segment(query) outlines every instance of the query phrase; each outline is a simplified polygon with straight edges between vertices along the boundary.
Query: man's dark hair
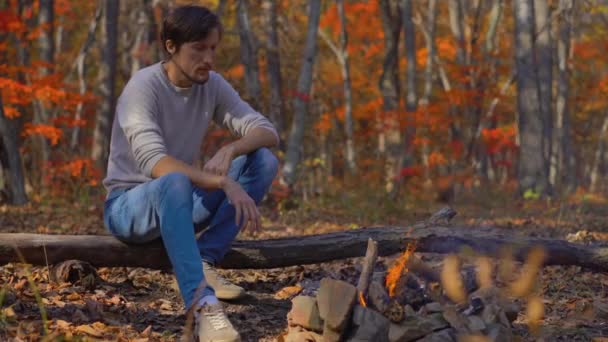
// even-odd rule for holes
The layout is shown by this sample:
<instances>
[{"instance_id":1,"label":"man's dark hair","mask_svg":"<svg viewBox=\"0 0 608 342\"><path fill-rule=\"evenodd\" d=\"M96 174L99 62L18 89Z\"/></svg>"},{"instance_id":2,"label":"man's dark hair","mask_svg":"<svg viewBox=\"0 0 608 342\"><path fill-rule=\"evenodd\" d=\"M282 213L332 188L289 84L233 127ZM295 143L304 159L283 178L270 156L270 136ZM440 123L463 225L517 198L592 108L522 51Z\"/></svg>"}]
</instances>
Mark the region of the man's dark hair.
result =
<instances>
[{"instance_id":1,"label":"man's dark hair","mask_svg":"<svg viewBox=\"0 0 608 342\"><path fill-rule=\"evenodd\" d=\"M211 31L216 28L219 30L221 36L222 30L222 26L218 16L206 7L193 5L185 5L174 8L164 19L161 34L161 41L164 51L168 53L165 44L167 40L172 40L176 47L176 52L180 50L181 45L188 42L198 41L206 38Z\"/></svg>"}]
</instances>

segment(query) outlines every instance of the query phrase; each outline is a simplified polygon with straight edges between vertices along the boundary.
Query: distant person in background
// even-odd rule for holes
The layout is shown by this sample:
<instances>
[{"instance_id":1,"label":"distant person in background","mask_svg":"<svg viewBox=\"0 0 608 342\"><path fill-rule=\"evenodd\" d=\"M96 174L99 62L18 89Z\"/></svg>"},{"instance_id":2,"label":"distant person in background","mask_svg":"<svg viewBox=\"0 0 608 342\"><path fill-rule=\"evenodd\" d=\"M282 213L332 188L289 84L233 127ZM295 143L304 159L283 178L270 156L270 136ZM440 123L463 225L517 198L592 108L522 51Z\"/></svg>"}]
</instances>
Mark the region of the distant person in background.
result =
<instances>
[{"instance_id":1,"label":"distant person in background","mask_svg":"<svg viewBox=\"0 0 608 342\"><path fill-rule=\"evenodd\" d=\"M127 243L141 244L161 238L174 271L187 312L193 314L197 322L194 333L200 341L240 341L240 336L226 316L218 299L235 299L244 295L244 290L221 277L214 267L221 261L240 229L258 230L261 224L257 205L266 194L277 172L277 159L268 148L277 146L279 139L276 130L268 120L240 98L232 86L213 69L215 54L222 35L222 26L217 16L204 6L183 6L175 9L164 19L161 38L168 59L138 71L127 83L117 101L116 116L113 125L107 175L103 182L108 194L105 202L104 225L117 238ZM211 120L228 130L239 139L223 147L200 170L192 165L199 156L202 143ZM194 233L204 231L197 240Z\"/></svg>"}]
</instances>

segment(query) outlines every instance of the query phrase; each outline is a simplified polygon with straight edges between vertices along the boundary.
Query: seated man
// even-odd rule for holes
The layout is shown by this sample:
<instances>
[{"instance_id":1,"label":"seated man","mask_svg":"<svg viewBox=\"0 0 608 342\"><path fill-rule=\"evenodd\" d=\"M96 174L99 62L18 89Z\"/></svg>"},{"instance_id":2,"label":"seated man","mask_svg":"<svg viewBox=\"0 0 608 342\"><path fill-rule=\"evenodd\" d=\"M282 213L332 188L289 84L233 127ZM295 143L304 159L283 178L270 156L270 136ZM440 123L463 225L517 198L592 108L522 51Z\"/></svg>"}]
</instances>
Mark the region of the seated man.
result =
<instances>
[{"instance_id":1,"label":"seated man","mask_svg":"<svg viewBox=\"0 0 608 342\"><path fill-rule=\"evenodd\" d=\"M108 192L104 213L104 225L117 238L127 243L144 243L161 238L173 268L186 309L194 314L197 324L195 332L200 341L237 341L241 338L226 317L218 300L239 298L245 291L222 278L213 267L222 259L241 228L259 229L260 217L257 206L268 190L277 171L277 158L267 149L278 145L278 135L272 124L242 100L228 82L212 70L216 50L222 34L222 27L218 17L206 8L197 6L183 6L175 9L164 19L161 37L168 59L136 72L125 86L117 102L116 115L113 125L107 175L103 182ZM192 165L199 156L202 142L211 120L226 128L240 139L221 148L200 170ZM195 233L204 227L208 227L197 240Z\"/></svg>"}]
</instances>

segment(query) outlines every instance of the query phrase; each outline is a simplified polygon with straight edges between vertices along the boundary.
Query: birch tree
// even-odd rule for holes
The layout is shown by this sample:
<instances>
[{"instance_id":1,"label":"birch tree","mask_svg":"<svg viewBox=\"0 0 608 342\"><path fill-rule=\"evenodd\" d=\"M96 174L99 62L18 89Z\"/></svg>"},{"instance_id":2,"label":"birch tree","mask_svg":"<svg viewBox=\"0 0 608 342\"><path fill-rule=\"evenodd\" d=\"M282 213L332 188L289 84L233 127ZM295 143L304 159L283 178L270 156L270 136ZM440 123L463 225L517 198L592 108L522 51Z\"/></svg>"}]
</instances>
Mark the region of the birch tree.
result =
<instances>
[{"instance_id":1,"label":"birch tree","mask_svg":"<svg viewBox=\"0 0 608 342\"><path fill-rule=\"evenodd\" d=\"M100 112L97 114L93 136L92 157L98 167L105 168L109 152L109 147L112 121L115 108L115 84L117 65L118 16L119 12L119 0L105 0L103 20L103 28L102 38L103 54L100 73L100 80L101 82L99 90L102 98Z\"/></svg>"},{"instance_id":2,"label":"birch tree","mask_svg":"<svg viewBox=\"0 0 608 342\"><path fill-rule=\"evenodd\" d=\"M330 36L322 30L319 31L320 35L335 55L341 68L341 72L343 81L344 105L345 121L344 127L346 140L345 142L346 160L347 168L351 174L355 174L357 169L353 133L352 87L351 82L348 48L348 37L346 27L346 19L344 11L344 4L343 0L336 0L337 11L340 23L340 39L339 47L334 44Z\"/></svg>"},{"instance_id":3,"label":"birch tree","mask_svg":"<svg viewBox=\"0 0 608 342\"><path fill-rule=\"evenodd\" d=\"M571 145L569 111L569 98L570 88L569 84L570 76L570 71L568 65L568 60L570 53L570 44L572 24L572 20L573 0L560 0L559 6L560 18L558 22L557 53L557 84L555 121L552 138L552 143L550 169L550 178L551 184L558 186L566 185L566 190L572 186L572 177L574 172L571 161L574 158L572 154Z\"/></svg>"},{"instance_id":4,"label":"birch tree","mask_svg":"<svg viewBox=\"0 0 608 342\"><path fill-rule=\"evenodd\" d=\"M380 117L379 124L379 131L381 132L378 139L378 149L381 155L385 156L385 185L387 193L393 191L393 181L396 169L398 152L401 145L401 134L398 120L396 120L395 113L398 108L400 99L399 70L399 42L402 26L402 21L401 12L397 0L380 0L380 4L381 16L384 34L385 50L382 72L379 84L383 102L382 107L384 115Z\"/></svg>"},{"instance_id":5,"label":"birch tree","mask_svg":"<svg viewBox=\"0 0 608 342\"><path fill-rule=\"evenodd\" d=\"M544 130L543 115L540 103L537 74L535 70L533 36L534 32L534 13L533 0L514 0L513 5L515 24L515 61L517 73L516 80L517 88L518 128L520 146L519 167L518 171L519 185L521 193L532 191L538 194L546 194L548 181L543 134Z\"/></svg>"},{"instance_id":6,"label":"birch tree","mask_svg":"<svg viewBox=\"0 0 608 342\"><path fill-rule=\"evenodd\" d=\"M308 25L306 37L306 45L304 49L304 56L298 79L297 88L297 93L293 100L294 116L289 136L285 163L282 170L283 174L283 180L287 185L291 186L295 183L297 168L301 158L307 111L307 106L312 83L312 74L317 52L317 34L320 20L321 0L310 0L308 6Z\"/></svg>"},{"instance_id":7,"label":"birch tree","mask_svg":"<svg viewBox=\"0 0 608 342\"><path fill-rule=\"evenodd\" d=\"M538 74L538 83L540 102L540 107L543 123L543 135L544 155L546 160L550 160L551 148L552 123L553 113L553 98L552 93L553 77L552 73L553 67L553 44L551 35L550 14L550 10L546 0L534 0L534 12L535 22L534 29L537 34L533 43L535 51ZM551 164L547 163L547 167Z\"/></svg>"},{"instance_id":8,"label":"birch tree","mask_svg":"<svg viewBox=\"0 0 608 342\"><path fill-rule=\"evenodd\" d=\"M249 101L256 110L261 110L261 88L259 78L257 44L256 39L251 29L248 16L247 4L247 0L238 0L237 5L237 24L239 33L240 45L240 51L241 61L245 69L245 80L248 98Z\"/></svg>"},{"instance_id":9,"label":"birch tree","mask_svg":"<svg viewBox=\"0 0 608 342\"><path fill-rule=\"evenodd\" d=\"M281 67L279 52L279 44L277 14L277 0L264 0L263 6L264 10L267 40L266 49L267 69L270 88L270 100L269 115L271 120L275 125L278 131L282 133L284 129L283 104L281 93L282 86Z\"/></svg>"}]
</instances>

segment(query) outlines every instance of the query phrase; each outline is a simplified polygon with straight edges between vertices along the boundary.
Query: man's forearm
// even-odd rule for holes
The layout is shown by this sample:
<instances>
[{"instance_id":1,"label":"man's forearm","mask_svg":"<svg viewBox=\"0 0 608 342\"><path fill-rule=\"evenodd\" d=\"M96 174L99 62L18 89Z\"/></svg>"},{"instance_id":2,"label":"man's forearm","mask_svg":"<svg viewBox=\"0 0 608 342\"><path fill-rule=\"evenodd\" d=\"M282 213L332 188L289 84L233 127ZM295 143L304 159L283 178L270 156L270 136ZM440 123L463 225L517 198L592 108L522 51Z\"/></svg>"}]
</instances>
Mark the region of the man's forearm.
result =
<instances>
[{"instance_id":1,"label":"man's forearm","mask_svg":"<svg viewBox=\"0 0 608 342\"><path fill-rule=\"evenodd\" d=\"M268 129L259 127L252 129L248 134L226 146L233 149L233 157L235 157L249 153L263 147L271 148L277 146L279 142L277 137L274 132Z\"/></svg>"},{"instance_id":2,"label":"man's forearm","mask_svg":"<svg viewBox=\"0 0 608 342\"><path fill-rule=\"evenodd\" d=\"M163 156L155 165L152 170L152 178L158 178L169 173L176 172L182 173L189 177L193 184L205 190L210 190L223 188L226 182L226 176L220 176L205 172L170 156Z\"/></svg>"}]
</instances>

